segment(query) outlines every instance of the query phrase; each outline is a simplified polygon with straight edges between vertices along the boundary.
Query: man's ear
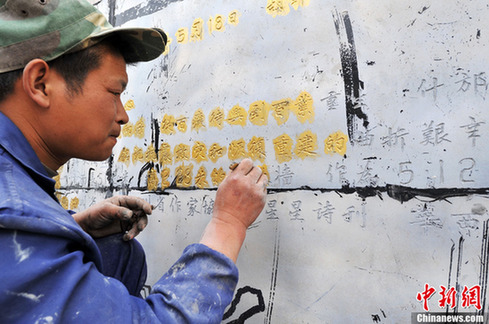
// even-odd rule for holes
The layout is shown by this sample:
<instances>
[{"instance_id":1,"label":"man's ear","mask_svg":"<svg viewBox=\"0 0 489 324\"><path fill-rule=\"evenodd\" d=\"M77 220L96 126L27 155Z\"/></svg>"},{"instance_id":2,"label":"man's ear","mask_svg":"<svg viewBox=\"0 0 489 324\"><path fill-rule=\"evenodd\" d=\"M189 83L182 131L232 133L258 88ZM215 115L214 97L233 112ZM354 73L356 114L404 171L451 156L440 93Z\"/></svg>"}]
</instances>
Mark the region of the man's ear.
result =
<instances>
[{"instance_id":1,"label":"man's ear","mask_svg":"<svg viewBox=\"0 0 489 324\"><path fill-rule=\"evenodd\" d=\"M23 73L22 80L23 84L23 88L27 96L28 96L41 107L48 108L50 104L50 100L47 89L48 85L48 82L50 82L49 74L52 73L48 64L44 60L40 59L34 59L29 62L25 67Z\"/></svg>"}]
</instances>

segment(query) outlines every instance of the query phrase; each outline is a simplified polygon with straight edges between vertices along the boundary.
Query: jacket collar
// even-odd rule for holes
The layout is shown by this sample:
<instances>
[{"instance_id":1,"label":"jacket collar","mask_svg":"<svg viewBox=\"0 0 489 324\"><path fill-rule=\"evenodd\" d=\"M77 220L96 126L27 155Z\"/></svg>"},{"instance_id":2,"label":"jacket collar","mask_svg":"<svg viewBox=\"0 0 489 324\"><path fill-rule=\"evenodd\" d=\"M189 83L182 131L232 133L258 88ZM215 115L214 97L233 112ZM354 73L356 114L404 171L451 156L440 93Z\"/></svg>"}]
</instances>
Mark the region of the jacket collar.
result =
<instances>
[{"instance_id":1,"label":"jacket collar","mask_svg":"<svg viewBox=\"0 0 489 324\"><path fill-rule=\"evenodd\" d=\"M33 173L44 178L49 178L49 174L39 159L32 147L18 127L6 116L0 112L0 146L2 147L21 164L32 173Z\"/></svg>"}]
</instances>

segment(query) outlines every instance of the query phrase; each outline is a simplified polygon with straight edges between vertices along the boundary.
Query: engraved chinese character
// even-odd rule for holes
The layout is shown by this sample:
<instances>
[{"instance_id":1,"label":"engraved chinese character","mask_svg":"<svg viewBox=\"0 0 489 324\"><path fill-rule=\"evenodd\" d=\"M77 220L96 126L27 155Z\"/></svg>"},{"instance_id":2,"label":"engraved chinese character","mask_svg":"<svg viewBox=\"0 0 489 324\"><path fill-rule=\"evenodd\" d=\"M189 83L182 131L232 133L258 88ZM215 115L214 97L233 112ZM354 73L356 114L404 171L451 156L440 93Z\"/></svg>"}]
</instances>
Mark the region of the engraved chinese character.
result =
<instances>
[{"instance_id":1,"label":"engraved chinese character","mask_svg":"<svg viewBox=\"0 0 489 324\"><path fill-rule=\"evenodd\" d=\"M305 220L301 217L302 207L301 209L302 201L300 200L296 200L291 203L292 210L290 211L289 212L290 220Z\"/></svg>"},{"instance_id":2,"label":"engraved chinese character","mask_svg":"<svg viewBox=\"0 0 489 324\"><path fill-rule=\"evenodd\" d=\"M479 130L480 125L485 124L484 122L477 122L475 118L470 116L468 117L471 119L471 123L461 126L461 128L465 128L466 133L468 134L468 138L473 140L472 141L472 147L475 147L476 143L476 139L480 137Z\"/></svg>"},{"instance_id":3,"label":"engraved chinese character","mask_svg":"<svg viewBox=\"0 0 489 324\"><path fill-rule=\"evenodd\" d=\"M318 221L319 220L324 219L330 224L332 223L332 219L333 213L335 210L334 206L328 201L324 202L326 203L319 202L319 208L312 211L316 212Z\"/></svg>"}]
</instances>

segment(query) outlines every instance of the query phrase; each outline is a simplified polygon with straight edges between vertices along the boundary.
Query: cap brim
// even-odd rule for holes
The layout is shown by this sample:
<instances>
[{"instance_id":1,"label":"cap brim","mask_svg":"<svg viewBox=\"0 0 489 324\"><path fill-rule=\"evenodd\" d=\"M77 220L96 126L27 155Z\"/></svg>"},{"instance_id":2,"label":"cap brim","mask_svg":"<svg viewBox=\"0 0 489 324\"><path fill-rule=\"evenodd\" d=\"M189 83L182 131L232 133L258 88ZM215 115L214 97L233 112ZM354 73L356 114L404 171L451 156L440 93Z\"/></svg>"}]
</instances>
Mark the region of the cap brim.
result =
<instances>
[{"instance_id":1,"label":"cap brim","mask_svg":"<svg viewBox=\"0 0 489 324\"><path fill-rule=\"evenodd\" d=\"M167 42L167 36L165 32L158 28L133 28L119 27L117 28L110 28L91 35L87 38L72 48L69 52L77 51L87 47L92 46L108 37L117 37L121 42L120 49L123 53L127 63L150 61L160 56L165 50Z\"/></svg>"}]
</instances>

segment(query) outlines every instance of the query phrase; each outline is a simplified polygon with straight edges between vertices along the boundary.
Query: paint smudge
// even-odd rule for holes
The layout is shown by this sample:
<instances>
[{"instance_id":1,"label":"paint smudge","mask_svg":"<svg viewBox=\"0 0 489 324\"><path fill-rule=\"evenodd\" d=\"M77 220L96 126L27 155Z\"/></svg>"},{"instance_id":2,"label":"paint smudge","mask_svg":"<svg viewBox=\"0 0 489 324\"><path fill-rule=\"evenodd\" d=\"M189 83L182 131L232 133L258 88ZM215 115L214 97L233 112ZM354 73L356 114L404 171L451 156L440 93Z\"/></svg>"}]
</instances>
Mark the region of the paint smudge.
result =
<instances>
[{"instance_id":1,"label":"paint smudge","mask_svg":"<svg viewBox=\"0 0 489 324\"><path fill-rule=\"evenodd\" d=\"M359 75L355 45L352 26L348 12L342 12L341 15L335 10L333 12L333 18L340 45L340 53L345 93L346 116L347 122L348 135L353 146L354 143L354 135L358 127L358 122L363 121L363 127L367 129L368 123L368 117L362 110L360 91L364 87L363 82L359 79Z\"/></svg>"}]
</instances>

